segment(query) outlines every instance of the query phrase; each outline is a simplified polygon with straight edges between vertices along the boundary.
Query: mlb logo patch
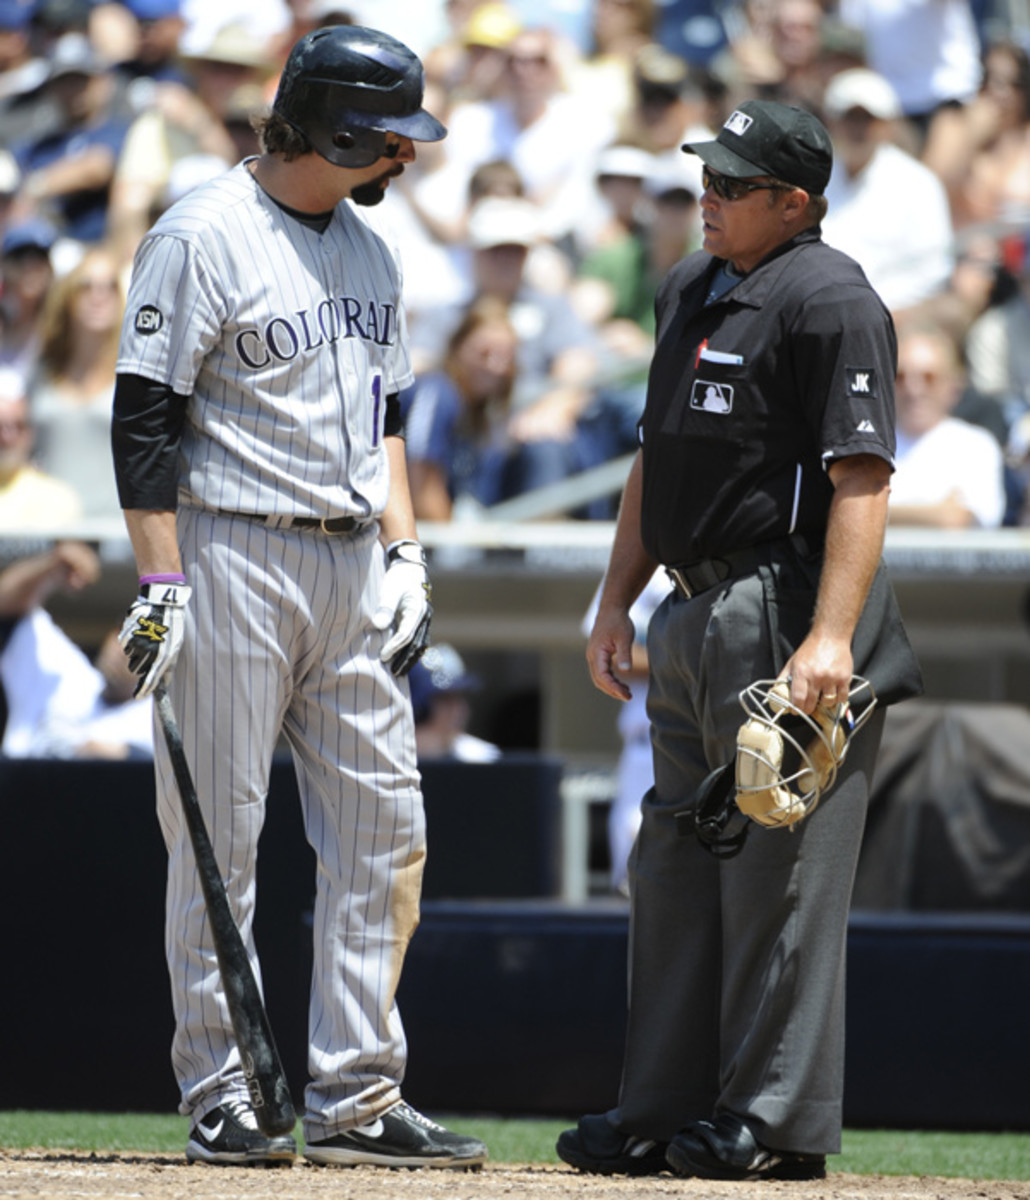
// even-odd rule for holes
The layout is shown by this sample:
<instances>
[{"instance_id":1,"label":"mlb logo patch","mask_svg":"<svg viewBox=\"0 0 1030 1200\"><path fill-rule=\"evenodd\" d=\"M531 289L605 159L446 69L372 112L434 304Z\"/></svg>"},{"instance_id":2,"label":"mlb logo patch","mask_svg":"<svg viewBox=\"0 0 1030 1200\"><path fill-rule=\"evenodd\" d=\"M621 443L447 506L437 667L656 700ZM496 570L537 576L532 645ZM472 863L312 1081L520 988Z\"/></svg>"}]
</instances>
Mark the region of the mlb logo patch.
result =
<instances>
[{"instance_id":1,"label":"mlb logo patch","mask_svg":"<svg viewBox=\"0 0 1030 1200\"><path fill-rule=\"evenodd\" d=\"M722 415L729 414L732 410L734 391L733 385L696 379L693 384L690 401L691 409Z\"/></svg>"},{"instance_id":2,"label":"mlb logo patch","mask_svg":"<svg viewBox=\"0 0 1030 1200\"><path fill-rule=\"evenodd\" d=\"M858 398L873 398L877 395L876 388L876 374L872 368L856 367L845 367L846 386L849 395Z\"/></svg>"},{"instance_id":3,"label":"mlb logo patch","mask_svg":"<svg viewBox=\"0 0 1030 1200\"><path fill-rule=\"evenodd\" d=\"M724 128L739 136L743 136L747 130L753 123L753 118L739 110L735 110L729 117L724 124Z\"/></svg>"}]
</instances>

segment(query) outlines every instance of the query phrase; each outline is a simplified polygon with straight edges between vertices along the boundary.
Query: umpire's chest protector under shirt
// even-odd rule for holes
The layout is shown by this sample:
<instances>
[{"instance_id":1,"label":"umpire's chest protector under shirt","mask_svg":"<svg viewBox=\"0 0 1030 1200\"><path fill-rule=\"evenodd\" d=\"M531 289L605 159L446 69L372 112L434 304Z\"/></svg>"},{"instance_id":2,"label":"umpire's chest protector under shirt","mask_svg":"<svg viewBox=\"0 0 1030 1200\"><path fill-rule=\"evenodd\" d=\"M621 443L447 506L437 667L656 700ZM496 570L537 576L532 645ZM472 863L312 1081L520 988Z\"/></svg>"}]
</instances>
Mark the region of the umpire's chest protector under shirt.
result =
<instances>
[{"instance_id":1,"label":"umpire's chest protector under shirt","mask_svg":"<svg viewBox=\"0 0 1030 1200\"><path fill-rule=\"evenodd\" d=\"M824 244L813 228L780 247L719 300L705 302L721 261L701 251L678 264L664 281L656 299L657 335L641 429L643 461L642 538L650 555L668 565L693 562L798 532L824 535L832 489L825 467L835 459L869 453L893 463L896 341L891 317L855 261Z\"/></svg>"}]
</instances>

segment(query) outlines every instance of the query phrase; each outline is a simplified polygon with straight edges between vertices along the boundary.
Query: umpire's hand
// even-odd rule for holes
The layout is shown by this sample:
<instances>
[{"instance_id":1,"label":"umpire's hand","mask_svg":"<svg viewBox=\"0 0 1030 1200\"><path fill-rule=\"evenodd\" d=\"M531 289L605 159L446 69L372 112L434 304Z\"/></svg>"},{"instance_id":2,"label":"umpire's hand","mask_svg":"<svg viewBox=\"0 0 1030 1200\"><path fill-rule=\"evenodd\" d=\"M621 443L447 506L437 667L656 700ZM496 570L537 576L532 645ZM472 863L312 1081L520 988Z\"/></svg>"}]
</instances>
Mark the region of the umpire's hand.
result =
<instances>
[{"instance_id":1,"label":"umpire's hand","mask_svg":"<svg viewBox=\"0 0 1030 1200\"><path fill-rule=\"evenodd\" d=\"M623 701L629 700L632 694L629 687L620 676L628 674L632 669L632 649L634 638L634 626L626 610L600 608L587 643L586 656L592 681L598 689L616 699Z\"/></svg>"},{"instance_id":2,"label":"umpire's hand","mask_svg":"<svg viewBox=\"0 0 1030 1200\"><path fill-rule=\"evenodd\" d=\"M379 630L393 629L392 634L384 643L380 652L381 660L388 662L393 675L406 675L423 654L429 642L429 631L432 614L431 591L424 549L417 541L402 539L387 546L388 568L384 578L379 604L372 618L373 624Z\"/></svg>"}]
</instances>

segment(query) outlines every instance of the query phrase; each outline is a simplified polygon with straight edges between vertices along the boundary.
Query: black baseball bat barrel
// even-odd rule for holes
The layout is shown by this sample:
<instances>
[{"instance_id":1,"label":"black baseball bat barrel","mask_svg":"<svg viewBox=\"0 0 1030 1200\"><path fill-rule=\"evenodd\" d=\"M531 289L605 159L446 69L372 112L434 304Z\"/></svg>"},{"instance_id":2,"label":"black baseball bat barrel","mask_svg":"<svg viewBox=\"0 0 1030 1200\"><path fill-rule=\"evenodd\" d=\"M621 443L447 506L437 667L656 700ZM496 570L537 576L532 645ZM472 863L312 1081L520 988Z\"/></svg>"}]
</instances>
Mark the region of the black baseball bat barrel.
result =
<instances>
[{"instance_id":1,"label":"black baseball bat barrel","mask_svg":"<svg viewBox=\"0 0 1030 1200\"><path fill-rule=\"evenodd\" d=\"M291 1132L296 1122L295 1110L262 998L240 932L231 912L228 897L198 801L178 726L166 689L160 684L154 693L158 717L168 749L197 866L229 1012L255 1116L260 1128L269 1137Z\"/></svg>"}]
</instances>

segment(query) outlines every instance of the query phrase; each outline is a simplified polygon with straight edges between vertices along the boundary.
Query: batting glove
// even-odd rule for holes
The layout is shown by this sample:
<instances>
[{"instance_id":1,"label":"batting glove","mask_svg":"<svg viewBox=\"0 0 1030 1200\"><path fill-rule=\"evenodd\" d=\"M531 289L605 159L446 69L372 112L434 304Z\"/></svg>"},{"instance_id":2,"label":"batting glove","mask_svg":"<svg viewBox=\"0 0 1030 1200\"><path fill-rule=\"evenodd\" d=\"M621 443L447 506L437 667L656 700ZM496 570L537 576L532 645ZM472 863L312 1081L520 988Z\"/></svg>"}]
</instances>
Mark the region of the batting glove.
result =
<instances>
[{"instance_id":1,"label":"batting glove","mask_svg":"<svg viewBox=\"0 0 1030 1200\"><path fill-rule=\"evenodd\" d=\"M185 623L185 609L191 595L191 588L183 581L141 582L138 597L129 609L122 626L118 640L128 657L130 670L141 677L133 695L138 698L149 696L174 665L182 646Z\"/></svg>"},{"instance_id":2,"label":"batting glove","mask_svg":"<svg viewBox=\"0 0 1030 1200\"><path fill-rule=\"evenodd\" d=\"M378 607L372 617L373 625L380 630L392 629L392 635L385 642L380 652L381 660L388 662L393 675L406 675L423 654L429 642L429 629L432 616L431 589L424 550L418 542L405 538L390 544L387 549L388 567L384 578Z\"/></svg>"}]
</instances>

